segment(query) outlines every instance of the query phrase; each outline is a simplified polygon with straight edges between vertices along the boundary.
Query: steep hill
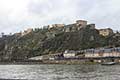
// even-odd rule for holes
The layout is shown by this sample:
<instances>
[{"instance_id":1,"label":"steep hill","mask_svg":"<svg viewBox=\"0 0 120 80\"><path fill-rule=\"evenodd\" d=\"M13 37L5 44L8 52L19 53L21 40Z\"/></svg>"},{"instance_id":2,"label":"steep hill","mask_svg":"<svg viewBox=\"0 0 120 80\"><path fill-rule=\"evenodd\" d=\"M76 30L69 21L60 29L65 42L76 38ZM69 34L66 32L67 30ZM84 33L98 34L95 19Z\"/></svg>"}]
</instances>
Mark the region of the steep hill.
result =
<instances>
[{"instance_id":1,"label":"steep hill","mask_svg":"<svg viewBox=\"0 0 120 80\"><path fill-rule=\"evenodd\" d=\"M40 28L33 30L32 31L25 35L15 35L17 34L2 37L1 39L0 37L0 57L1 61L7 60L11 61L12 60L22 60L26 59L30 57L47 54L50 54L58 52L62 52L68 49L71 50L78 50L91 48L108 47L116 46L120 46L120 40L119 42L120 34L120 33L113 33L112 35L104 36L100 35L99 30L94 28L92 28L88 25L79 29L80 30L68 31L63 30L66 28L73 27L75 28L79 26L73 25L68 25L70 26L66 26L63 28L55 28L47 29L49 28L39 29Z\"/></svg>"}]
</instances>

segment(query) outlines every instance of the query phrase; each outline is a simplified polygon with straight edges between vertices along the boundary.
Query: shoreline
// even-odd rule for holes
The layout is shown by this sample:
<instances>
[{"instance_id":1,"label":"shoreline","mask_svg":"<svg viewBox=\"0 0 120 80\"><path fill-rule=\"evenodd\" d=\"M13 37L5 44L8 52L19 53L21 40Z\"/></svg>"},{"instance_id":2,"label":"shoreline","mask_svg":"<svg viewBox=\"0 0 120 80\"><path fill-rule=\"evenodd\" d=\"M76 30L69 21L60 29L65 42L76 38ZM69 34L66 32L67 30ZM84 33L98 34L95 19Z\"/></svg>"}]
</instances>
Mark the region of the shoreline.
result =
<instances>
[{"instance_id":1,"label":"shoreline","mask_svg":"<svg viewBox=\"0 0 120 80\"><path fill-rule=\"evenodd\" d=\"M46 64L58 64L71 65L80 65L78 64L91 65L99 64L101 63L86 61L88 62L84 62L77 60L73 61L75 60L69 60L71 61L65 60L67 61L63 60L61 60L57 61L59 60L55 61L57 60L51 61L47 60L42 62L35 61L37 62L33 61L35 62L26 62L22 61L16 62L0 62L0 65L33 65Z\"/></svg>"},{"instance_id":2,"label":"shoreline","mask_svg":"<svg viewBox=\"0 0 120 80\"><path fill-rule=\"evenodd\" d=\"M0 65L33 65L46 64L57 64L70 65L90 65L101 64L104 62L94 62L86 60L20 60L22 61L18 60L20 61L4 61L0 62ZM120 62L115 62L118 64L120 64Z\"/></svg>"}]
</instances>

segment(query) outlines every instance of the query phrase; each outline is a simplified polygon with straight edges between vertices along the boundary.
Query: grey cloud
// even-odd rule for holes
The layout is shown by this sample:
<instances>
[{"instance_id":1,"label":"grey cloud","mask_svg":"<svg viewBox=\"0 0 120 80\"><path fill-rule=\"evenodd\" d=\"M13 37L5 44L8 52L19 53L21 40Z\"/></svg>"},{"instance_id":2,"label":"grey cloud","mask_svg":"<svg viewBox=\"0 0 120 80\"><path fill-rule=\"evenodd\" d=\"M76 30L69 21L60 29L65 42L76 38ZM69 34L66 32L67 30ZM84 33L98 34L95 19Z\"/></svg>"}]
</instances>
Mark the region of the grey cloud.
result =
<instances>
[{"instance_id":1,"label":"grey cloud","mask_svg":"<svg viewBox=\"0 0 120 80\"><path fill-rule=\"evenodd\" d=\"M1 31L10 32L17 32L17 31L25 29L29 27L40 27L44 25L52 24L57 23L63 23L68 24L73 22L78 19L85 19L89 21L91 23L96 23L97 27L97 28L101 28L108 27L115 29L120 29L120 28L117 27L120 26L119 21L120 23L120 15L119 17L120 9L120 1L118 0L43 0L45 1L39 0L27 0L26 4L25 9L21 8L21 11L16 13L16 11L15 10L13 14L13 12L9 10L7 10L11 12L9 15L8 12L4 12L3 14L0 13L0 27ZM2 12L3 11L0 7L0 12ZM38 25L40 26L35 26ZM11 15L12 13L12 17ZM6 26L6 30L5 28ZM23 1L24 3L24 0Z\"/></svg>"}]
</instances>

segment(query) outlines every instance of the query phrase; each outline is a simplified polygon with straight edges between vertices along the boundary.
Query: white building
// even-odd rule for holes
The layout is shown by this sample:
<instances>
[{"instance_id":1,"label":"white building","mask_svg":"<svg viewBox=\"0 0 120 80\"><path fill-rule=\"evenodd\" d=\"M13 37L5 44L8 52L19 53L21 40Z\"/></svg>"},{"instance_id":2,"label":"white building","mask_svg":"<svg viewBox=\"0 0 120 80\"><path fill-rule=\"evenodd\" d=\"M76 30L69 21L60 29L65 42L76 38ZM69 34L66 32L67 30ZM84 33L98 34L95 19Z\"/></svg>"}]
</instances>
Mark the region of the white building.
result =
<instances>
[{"instance_id":1,"label":"white building","mask_svg":"<svg viewBox=\"0 0 120 80\"><path fill-rule=\"evenodd\" d=\"M74 51L72 51L66 50L63 54L64 57L67 58L74 58L76 56L76 52Z\"/></svg>"},{"instance_id":2,"label":"white building","mask_svg":"<svg viewBox=\"0 0 120 80\"><path fill-rule=\"evenodd\" d=\"M43 58L43 56L35 56L37 57L32 57L28 59L30 60L42 60Z\"/></svg>"}]
</instances>

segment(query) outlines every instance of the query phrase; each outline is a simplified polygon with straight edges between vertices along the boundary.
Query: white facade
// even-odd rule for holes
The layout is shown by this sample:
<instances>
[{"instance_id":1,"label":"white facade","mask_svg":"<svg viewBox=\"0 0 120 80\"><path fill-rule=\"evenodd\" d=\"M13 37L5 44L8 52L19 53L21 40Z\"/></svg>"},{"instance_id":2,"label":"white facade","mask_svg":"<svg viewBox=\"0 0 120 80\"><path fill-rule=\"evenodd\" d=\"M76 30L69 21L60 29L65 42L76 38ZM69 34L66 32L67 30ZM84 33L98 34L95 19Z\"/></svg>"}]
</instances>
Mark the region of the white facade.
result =
<instances>
[{"instance_id":1,"label":"white facade","mask_svg":"<svg viewBox=\"0 0 120 80\"><path fill-rule=\"evenodd\" d=\"M39 56L35 57L29 58L29 60L42 60L43 58L43 56Z\"/></svg>"},{"instance_id":2,"label":"white facade","mask_svg":"<svg viewBox=\"0 0 120 80\"><path fill-rule=\"evenodd\" d=\"M92 57L94 58L95 57L101 57L100 54L101 53L85 53L85 57L89 57L87 58Z\"/></svg>"},{"instance_id":3,"label":"white facade","mask_svg":"<svg viewBox=\"0 0 120 80\"><path fill-rule=\"evenodd\" d=\"M101 56L101 53L85 53L85 57L89 57L87 58L92 57L120 57L120 52L110 52L106 53L108 52L104 53L104 51Z\"/></svg>"},{"instance_id":4,"label":"white facade","mask_svg":"<svg viewBox=\"0 0 120 80\"><path fill-rule=\"evenodd\" d=\"M92 53L85 53L85 57L93 57L95 55Z\"/></svg>"},{"instance_id":5,"label":"white facade","mask_svg":"<svg viewBox=\"0 0 120 80\"><path fill-rule=\"evenodd\" d=\"M77 55L74 53L65 53L62 55L66 58L76 57L75 56Z\"/></svg>"},{"instance_id":6,"label":"white facade","mask_svg":"<svg viewBox=\"0 0 120 80\"><path fill-rule=\"evenodd\" d=\"M100 57L99 53L95 53L93 57Z\"/></svg>"},{"instance_id":7,"label":"white facade","mask_svg":"<svg viewBox=\"0 0 120 80\"><path fill-rule=\"evenodd\" d=\"M50 57L49 60L55 60L55 58L54 57Z\"/></svg>"},{"instance_id":8,"label":"white facade","mask_svg":"<svg viewBox=\"0 0 120 80\"><path fill-rule=\"evenodd\" d=\"M105 53L104 52L103 57L110 57L112 55L109 53Z\"/></svg>"},{"instance_id":9,"label":"white facade","mask_svg":"<svg viewBox=\"0 0 120 80\"><path fill-rule=\"evenodd\" d=\"M72 51L66 50L63 55L65 58L72 58L76 56L76 52L74 51Z\"/></svg>"}]
</instances>

